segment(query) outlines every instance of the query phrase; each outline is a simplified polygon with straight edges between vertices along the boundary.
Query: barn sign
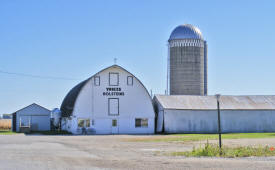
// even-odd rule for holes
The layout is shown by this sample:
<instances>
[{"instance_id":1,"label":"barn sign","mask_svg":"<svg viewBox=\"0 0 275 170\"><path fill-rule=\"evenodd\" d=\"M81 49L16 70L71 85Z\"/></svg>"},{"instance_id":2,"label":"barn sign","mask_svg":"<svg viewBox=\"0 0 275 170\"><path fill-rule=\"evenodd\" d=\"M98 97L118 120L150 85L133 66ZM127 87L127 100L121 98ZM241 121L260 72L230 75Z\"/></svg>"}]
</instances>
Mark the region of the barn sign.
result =
<instances>
[{"instance_id":1,"label":"barn sign","mask_svg":"<svg viewBox=\"0 0 275 170\"><path fill-rule=\"evenodd\" d=\"M116 88L112 88L108 87L106 88L106 92L103 92L103 96L124 96L124 92L122 91L120 87Z\"/></svg>"}]
</instances>

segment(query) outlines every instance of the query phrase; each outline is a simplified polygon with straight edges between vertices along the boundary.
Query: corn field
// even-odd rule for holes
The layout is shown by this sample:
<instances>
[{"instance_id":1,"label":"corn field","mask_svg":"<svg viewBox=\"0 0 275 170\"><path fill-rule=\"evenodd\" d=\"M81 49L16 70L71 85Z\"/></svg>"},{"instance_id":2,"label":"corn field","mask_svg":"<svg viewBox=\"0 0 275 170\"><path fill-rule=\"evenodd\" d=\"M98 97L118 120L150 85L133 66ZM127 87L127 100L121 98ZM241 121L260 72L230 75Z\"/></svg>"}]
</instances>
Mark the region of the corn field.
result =
<instances>
[{"instance_id":1,"label":"corn field","mask_svg":"<svg viewBox=\"0 0 275 170\"><path fill-rule=\"evenodd\" d=\"M13 120L9 119L0 119L0 130L11 130L11 121Z\"/></svg>"}]
</instances>

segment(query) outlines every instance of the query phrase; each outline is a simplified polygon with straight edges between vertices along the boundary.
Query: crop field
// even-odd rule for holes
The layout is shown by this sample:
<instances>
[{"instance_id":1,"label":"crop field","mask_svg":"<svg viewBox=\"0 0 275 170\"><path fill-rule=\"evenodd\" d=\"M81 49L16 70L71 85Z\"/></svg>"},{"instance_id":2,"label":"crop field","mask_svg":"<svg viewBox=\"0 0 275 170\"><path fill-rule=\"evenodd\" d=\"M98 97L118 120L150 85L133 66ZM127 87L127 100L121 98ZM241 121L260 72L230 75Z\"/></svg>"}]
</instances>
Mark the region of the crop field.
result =
<instances>
[{"instance_id":1,"label":"crop field","mask_svg":"<svg viewBox=\"0 0 275 170\"><path fill-rule=\"evenodd\" d=\"M13 120L9 119L0 119L0 130L11 130L11 121Z\"/></svg>"}]
</instances>

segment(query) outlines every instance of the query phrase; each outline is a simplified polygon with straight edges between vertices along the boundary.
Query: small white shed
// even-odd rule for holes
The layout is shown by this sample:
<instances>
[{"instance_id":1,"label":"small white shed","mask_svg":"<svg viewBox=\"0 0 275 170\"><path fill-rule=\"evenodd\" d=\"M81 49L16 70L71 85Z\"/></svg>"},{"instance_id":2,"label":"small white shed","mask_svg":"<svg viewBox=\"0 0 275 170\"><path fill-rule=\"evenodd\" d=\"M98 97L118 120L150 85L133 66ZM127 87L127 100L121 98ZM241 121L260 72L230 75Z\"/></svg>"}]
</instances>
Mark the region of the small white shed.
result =
<instances>
[{"instance_id":1,"label":"small white shed","mask_svg":"<svg viewBox=\"0 0 275 170\"><path fill-rule=\"evenodd\" d=\"M19 110L12 114L12 127L13 131L19 132L24 128L28 128L32 131L46 131L50 130L50 115L51 111L37 104L33 103L33 104Z\"/></svg>"}]
</instances>

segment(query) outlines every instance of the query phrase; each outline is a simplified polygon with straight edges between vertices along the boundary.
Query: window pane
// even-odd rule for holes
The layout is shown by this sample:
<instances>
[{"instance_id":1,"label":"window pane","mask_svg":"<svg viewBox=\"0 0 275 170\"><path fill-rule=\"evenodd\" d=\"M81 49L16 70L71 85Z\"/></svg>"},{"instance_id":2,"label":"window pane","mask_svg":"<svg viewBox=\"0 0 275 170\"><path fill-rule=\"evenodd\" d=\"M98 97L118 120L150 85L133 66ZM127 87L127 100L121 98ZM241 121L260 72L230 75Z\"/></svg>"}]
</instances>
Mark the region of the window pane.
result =
<instances>
[{"instance_id":1,"label":"window pane","mask_svg":"<svg viewBox=\"0 0 275 170\"><path fill-rule=\"evenodd\" d=\"M90 119L86 119L86 127L90 127Z\"/></svg>"},{"instance_id":2,"label":"window pane","mask_svg":"<svg viewBox=\"0 0 275 170\"><path fill-rule=\"evenodd\" d=\"M148 127L148 119L142 119L141 122L141 126L144 127Z\"/></svg>"},{"instance_id":3,"label":"window pane","mask_svg":"<svg viewBox=\"0 0 275 170\"><path fill-rule=\"evenodd\" d=\"M78 119L78 127L84 127L84 120L82 119Z\"/></svg>"},{"instance_id":4,"label":"window pane","mask_svg":"<svg viewBox=\"0 0 275 170\"><path fill-rule=\"evenodd\" d=\"M148 127L148 119L146 118L139 118L135 119L135 127Z\"/></svg>"},{"instance_id":5,"label":"window pane","mask_svg":"<svg viewBox=\"0 0 275 170\"><path fill-rule=\"evenodd\" d=\"M135 127L141 127L141 119L135 119Z\"/></svg>"},{"instance_id":6,"label":"window pane","mask_svg":"<svg viewBox=\"0 0 275 170\"><path fill-rule=\"evenodd\" d=\"M133 77L132 76L128 76L127 79L127 85L133 85Z\"/></svg>"},{"instance_id":7,"label":"window pane","mask_svg":"<svg viewBox=\"0 0 275 170\"><path fill-rule=\"evenodd\" d=\"M109 108L109 114L112 115L118 115L119 113L119 99L117 98L109 98L108 100L109 104L108 102Z\"/></svg>"},{"instance_id":8,"label":"window pane","mask_svg":"<svg viewBox=\"0 0 275 170\"><path fill-rule=\"evenodd\" d=\"M109 73L109 85L112 86L118 86L119 84L119 74L117 73Z\"/></svg>"},{"instance_id":9,"label":"window pane","mask_svg":"<svg viewBox=\"0 0 275 170\"><path fill-rule=\"evenodd\" d=\"M94 79L94 84L95 86L99 86L100 84L100 77L99 76L95 76Z\"/></svg>"},{"instance_id":10,"label":"window pane","mask_svg":"<svg viewBox=\"0 0 275 170\"><path fill-rule=\"evenodd\" d=\"M118 120L114 119L112 121L112 126L115 127L117 126L117 121Z\"/></svg>"}]
</instances>

